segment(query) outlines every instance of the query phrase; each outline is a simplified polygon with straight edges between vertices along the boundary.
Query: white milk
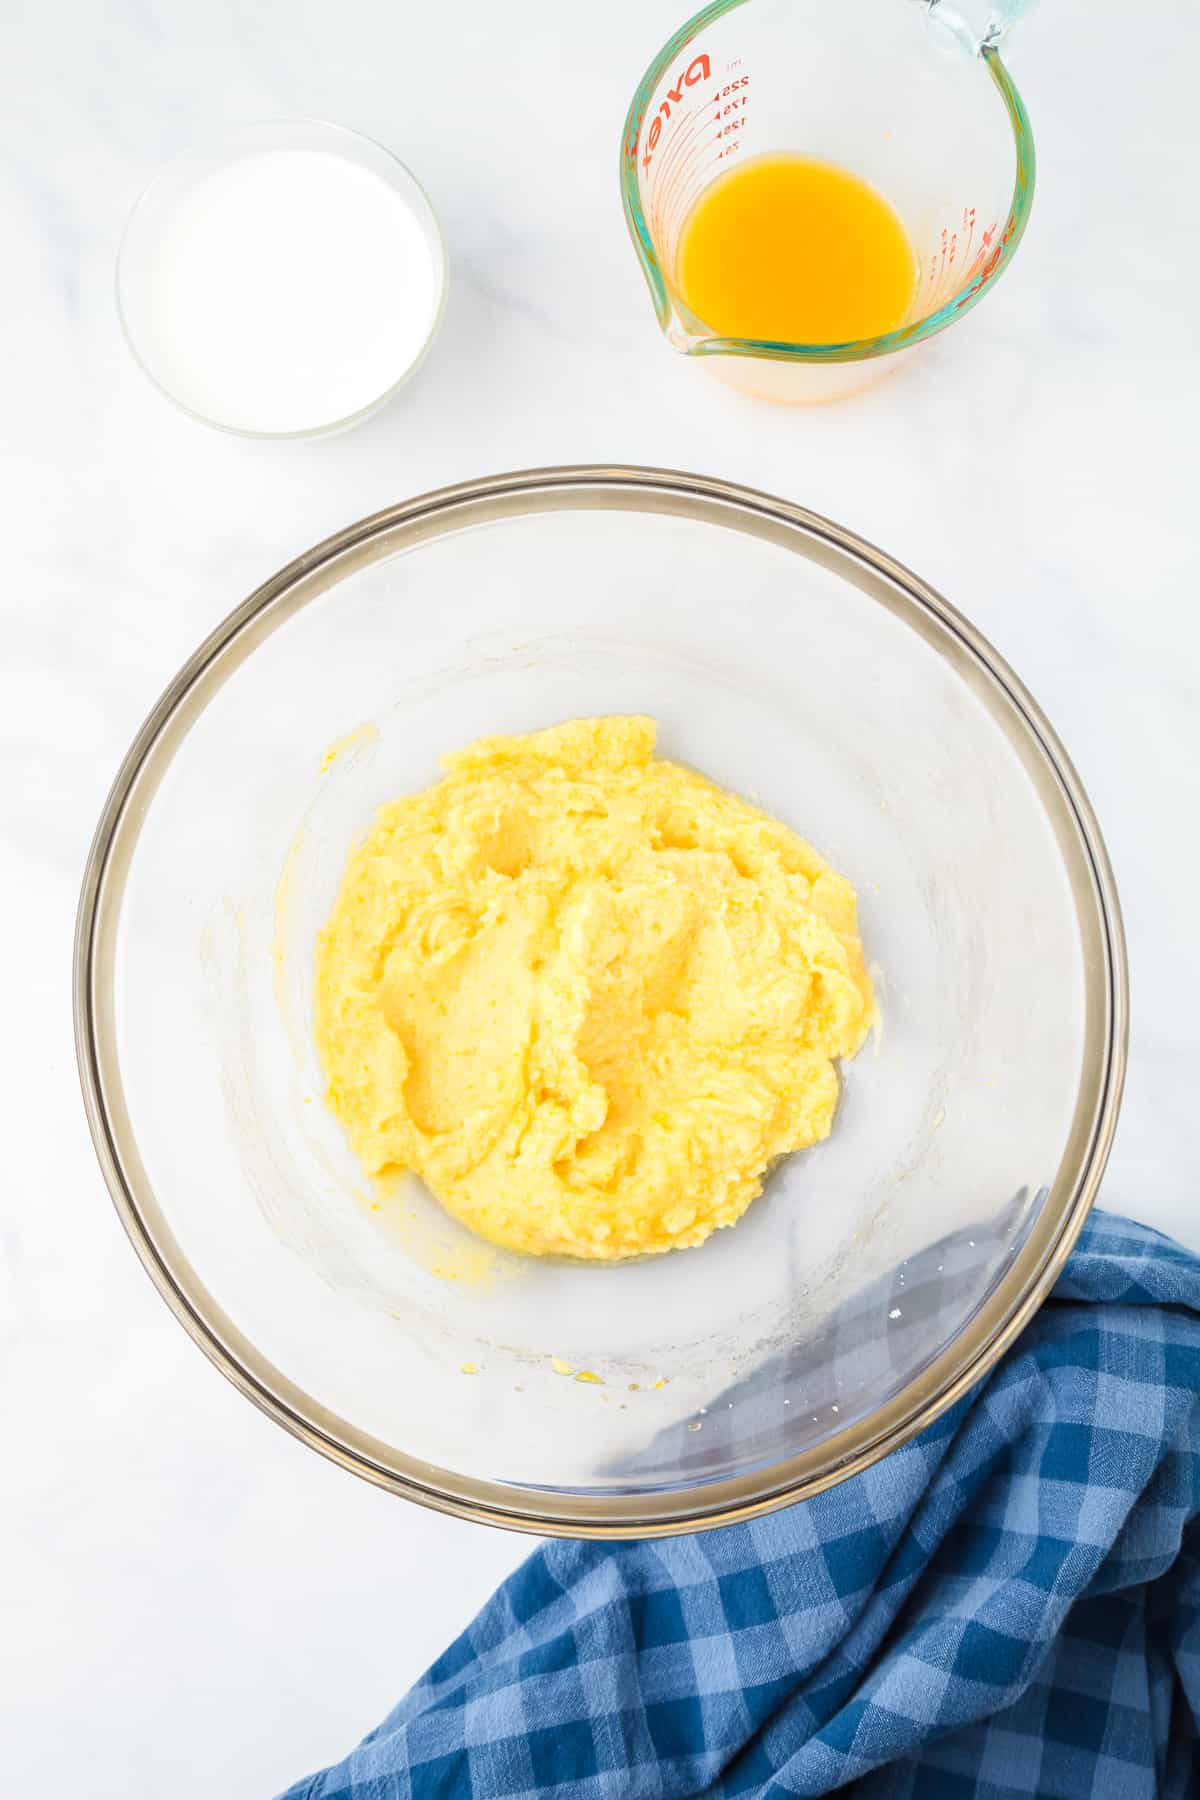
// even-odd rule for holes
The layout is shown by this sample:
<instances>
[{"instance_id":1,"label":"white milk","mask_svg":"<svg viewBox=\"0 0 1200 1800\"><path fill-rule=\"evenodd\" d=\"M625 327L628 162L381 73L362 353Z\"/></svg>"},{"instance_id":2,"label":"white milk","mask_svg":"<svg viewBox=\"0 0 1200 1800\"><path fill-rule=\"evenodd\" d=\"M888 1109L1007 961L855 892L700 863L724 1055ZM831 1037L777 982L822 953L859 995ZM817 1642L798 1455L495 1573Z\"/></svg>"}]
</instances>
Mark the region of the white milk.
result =
<instances>
[{"instance_id":1,"label":"white milk","mask_svg":"<svg viewBox=\"0 0 1200 1800\"><path fill-rule=\"evenodd\" d=\"M318 429L359 413L392 387L421 355L436 321L442 286L442 260L434 226L378 175L339 155L308 149L272 149L238 156L181 191L139 256L141 288L136 349L151 373L181 403L210 420L245 432L288 433Z\"/></svg>"}]
</instances>

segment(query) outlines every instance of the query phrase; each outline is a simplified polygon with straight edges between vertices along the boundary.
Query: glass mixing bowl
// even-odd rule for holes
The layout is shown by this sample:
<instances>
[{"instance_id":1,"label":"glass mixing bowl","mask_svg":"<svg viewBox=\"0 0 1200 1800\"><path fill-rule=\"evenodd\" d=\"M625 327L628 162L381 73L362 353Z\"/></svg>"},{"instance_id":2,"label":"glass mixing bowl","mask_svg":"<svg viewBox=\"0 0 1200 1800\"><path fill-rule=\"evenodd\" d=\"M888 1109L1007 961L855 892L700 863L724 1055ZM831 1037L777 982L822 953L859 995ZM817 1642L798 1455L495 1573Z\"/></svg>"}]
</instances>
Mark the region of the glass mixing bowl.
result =
<instances>
[{"instance_id":1,"label":"glass mixing bowl","mask_svg":"<svg viewBox=\"0 0 1200 1800\"><path fill-rule=\"evenodd\" d=\"M74 975L78 1047L87 1111L104 1174L139 1255L177 1316L216 1364L270 1415L337 1461L398 1493L474 1519L561 1535L642 1536L728 1522L815 1492L899 1446L985 1373L1049 1290L1093 1198L1115 1126L1124 1062L1127 985L1118 906L1102 841L1080 784L1036 704L979 634L919 579L852 535L799 507L721 482L641 469L579 468L500 476L401 503L334 536L268 581L202 644L157 705L126 758L100 822L83 886ZM489 1249L450 1220L413 1180L374 1195L323 1102L311 1031L313 938L330 907L348 849L382 802L436 778L438 754L482 735L619 710L654 714L663 751L757 801L813 841L854 883L883 1008L878 1038L848 1068L832 1138L783 1162L741 1223L699 1248L614 1267L526 1260Z\"/></svg>"}]
</instances>

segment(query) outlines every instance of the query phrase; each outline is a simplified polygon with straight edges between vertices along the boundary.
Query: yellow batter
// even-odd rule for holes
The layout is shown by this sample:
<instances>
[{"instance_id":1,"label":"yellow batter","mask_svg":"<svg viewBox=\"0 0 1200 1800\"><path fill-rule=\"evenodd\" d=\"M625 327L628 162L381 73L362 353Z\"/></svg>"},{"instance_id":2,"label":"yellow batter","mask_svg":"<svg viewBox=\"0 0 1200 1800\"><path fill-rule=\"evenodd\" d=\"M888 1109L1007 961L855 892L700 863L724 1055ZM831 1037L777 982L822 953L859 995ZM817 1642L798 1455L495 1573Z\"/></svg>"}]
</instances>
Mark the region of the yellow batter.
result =
<instances>
[{"instance_id":1,"label":"yellow batter","mask_svg":"<svg viewBox=\"0 0 1200 1800\"><path fill-rule=\"evenodd\" d=\"M775 1159L828 1135L839 1093L834 1060L857 1052L874 1016L851 886L788 828L688 769L654 757L655 722L639 716L572 721L528 736L485 739L445 759L442 781L383 808L351 860L317 951L316 1035L332 1105L369 1173L400 1166L417 1172L447 1209L484 1238L518 1251L610 1259L698 1244L746 1210Z\"/></svg>"}]
</instances>

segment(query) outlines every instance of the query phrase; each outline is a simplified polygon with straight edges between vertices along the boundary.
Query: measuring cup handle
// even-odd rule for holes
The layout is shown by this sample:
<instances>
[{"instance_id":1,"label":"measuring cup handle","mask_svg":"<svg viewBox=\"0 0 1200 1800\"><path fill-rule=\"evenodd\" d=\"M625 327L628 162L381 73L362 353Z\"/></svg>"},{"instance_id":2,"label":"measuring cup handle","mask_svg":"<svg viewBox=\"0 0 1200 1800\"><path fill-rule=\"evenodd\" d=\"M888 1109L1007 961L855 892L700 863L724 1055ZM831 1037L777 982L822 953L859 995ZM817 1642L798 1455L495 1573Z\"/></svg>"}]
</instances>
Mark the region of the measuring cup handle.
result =
<instances>
[{"instance_id":1,"label":"measuring cup handle","mask_svg":"<svg viewBox=\"0 0 1200 1800\"><path fill-rule=\"evenodd\" d=\"M1033 0L917 0L925 9L931 29L938 39L974 56L996 48L1012 26L1033 5Z\"/></svg>"}]
</instances>

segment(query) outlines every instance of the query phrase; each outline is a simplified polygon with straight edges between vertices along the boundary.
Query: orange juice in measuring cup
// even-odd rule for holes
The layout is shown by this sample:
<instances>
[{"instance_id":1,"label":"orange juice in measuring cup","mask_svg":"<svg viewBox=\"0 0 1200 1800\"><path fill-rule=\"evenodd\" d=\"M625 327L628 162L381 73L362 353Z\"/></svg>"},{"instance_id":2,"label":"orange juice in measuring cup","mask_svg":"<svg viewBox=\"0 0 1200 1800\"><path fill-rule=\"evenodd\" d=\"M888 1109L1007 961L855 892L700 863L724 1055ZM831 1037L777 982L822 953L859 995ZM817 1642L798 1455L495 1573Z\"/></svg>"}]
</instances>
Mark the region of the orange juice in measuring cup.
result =
<instances>
[{"instance_id":1,"label":"orange juice in measuring cup","mask_svg":"<svg viewBox=\"0 0 1200 1800\"><path fill-rule=\"evenodd\" d=\"M944 0L717 0L677 33L649 68L630 107L623 140L622 189L627 221L663 332L674 346L738 388L771 398L801 402L836 397L859 388L975 305L1011 258L1027 219L1033 189L1034 149L1023 105L998 52L1001 8L994 4L981 29Z\"/></svg>"}]
</instances>

